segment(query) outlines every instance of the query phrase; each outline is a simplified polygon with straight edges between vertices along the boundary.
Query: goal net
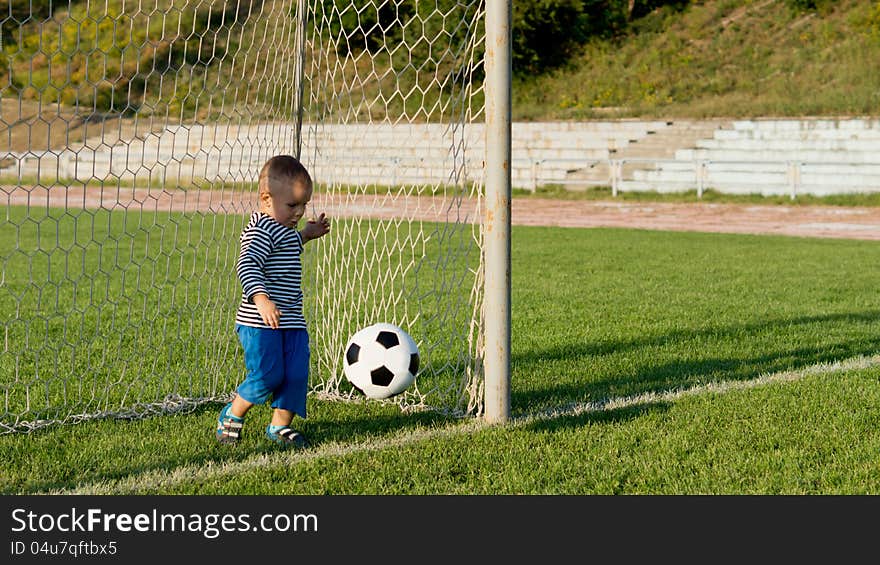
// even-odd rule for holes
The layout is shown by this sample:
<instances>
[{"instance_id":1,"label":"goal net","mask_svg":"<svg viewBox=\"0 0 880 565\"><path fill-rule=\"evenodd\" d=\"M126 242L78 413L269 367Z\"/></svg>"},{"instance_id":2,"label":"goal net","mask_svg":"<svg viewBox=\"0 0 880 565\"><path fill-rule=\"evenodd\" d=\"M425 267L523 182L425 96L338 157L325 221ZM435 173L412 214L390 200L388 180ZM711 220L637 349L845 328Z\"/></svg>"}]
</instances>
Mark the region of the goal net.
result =
<instances>
[{"instance_id":1,"label":"goal net","mask_svg":"<svg viewBox=\"0 0 880 565\"><path fill-rule=\"evenodd\" d=\"M228 400L245 375L242 353L233 328L241 288L235 273L239 234L257 203L257 175L264 161L276 154L297 155L311 172L316 188L307 216L326 212L332 222L332 233L305 246L303 283L312 354L310 394L342 399L359 396L342 374L343 346L356 330L379 321L397 324L409 332L420 347L421 366L414 386L391 400L406 409L429 408L464 416L482 412L482 267L481 196L483 172L483 4L481 0L68 0L62 1L11 0L0 12L0 197L0 328L0 434L101 417L139 417Z\"/></svg>"}]
</instances>

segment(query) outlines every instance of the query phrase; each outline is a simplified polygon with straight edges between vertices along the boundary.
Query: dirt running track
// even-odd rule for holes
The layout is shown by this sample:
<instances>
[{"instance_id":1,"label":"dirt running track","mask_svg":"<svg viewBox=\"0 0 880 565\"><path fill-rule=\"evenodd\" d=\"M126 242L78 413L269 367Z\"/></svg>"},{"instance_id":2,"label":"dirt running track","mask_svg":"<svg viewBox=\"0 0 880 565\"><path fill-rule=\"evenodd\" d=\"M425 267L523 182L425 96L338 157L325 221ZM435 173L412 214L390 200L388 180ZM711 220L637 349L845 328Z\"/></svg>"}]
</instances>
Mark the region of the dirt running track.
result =
<instances>
[{"instance_id":1,"label":"dirt running track","mask_svg":"<svg viewBox=\"0 0 880 565\"><path fill-rule=\"evenodd\" d=\"M880 207L858 207L771 205L646 203L578 201L564 202L541 200L513 199L512 223L527 225L552 225L570 227L619 227L660 230L758 234L880 240Z\"/></svg>"},{"instance_id":2,"label":"dirt running track","mask_svg":"<svg viewBox=\"0 0 880 565\"><path fill-rule=\"evenodd\" d=\"M880 207L846 207L830 206L650 203L617 201L591 201L514 198L512 202L512 223L517 225L576 227L616 227L656 230L715 232L880 240ZM29 189L18 187L0 187L0 205L21 205L81 208L130 209L245 213L254 208L255 198L239 193L216 191L174 191L116 188L102 190L77 188ZM348 215L385 219L408 216L427 221L449 218L471 223L475 219L474 202L415 196L387 196L315 195L311 208L313 213L324 211L332 218Z\"/></svg>"}]
</instances>

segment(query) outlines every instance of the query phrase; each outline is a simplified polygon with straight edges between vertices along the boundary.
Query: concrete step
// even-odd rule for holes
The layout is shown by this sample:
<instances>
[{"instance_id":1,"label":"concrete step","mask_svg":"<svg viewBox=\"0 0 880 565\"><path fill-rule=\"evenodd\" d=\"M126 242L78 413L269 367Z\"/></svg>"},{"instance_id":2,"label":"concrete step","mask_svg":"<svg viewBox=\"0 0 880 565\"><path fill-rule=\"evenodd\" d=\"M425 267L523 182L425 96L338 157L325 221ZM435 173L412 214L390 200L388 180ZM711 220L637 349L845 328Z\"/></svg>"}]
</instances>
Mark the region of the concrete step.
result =
<instances>
[{"instance_id":1,"label":"concrete step","mask_svg":"<svg viewBox=\"0 0 880 565\"><path fill-rule=\"evenodd\" d=\"M662 159L674 157L676 151L682 148L694 147L697 141L704 138L711 138L713 133L720 128L728 127L728 121L709 121L701 122L685 120L671 122L666 128L622 148L614 153L614 157L619 159L650 157Z\"/></svg>"},{"instance_id":2,"label":"concrete step","mask_svg":"<svg viewBox=\"0 0 880 565\"><path fill-rule=\"evenodd\" d=\"M773 172L758 172L754 173L740 172L716 172L705 176L704 183L708 184L715 183L719 184L738 183L762 183L775 184L788 182L789 176L787 171L777 171ZM696 171L640 170L633 173L632 180L645 181L651 181L661 183L684 183L691 182L696 186L698 181Z\"/></svg>"},{"instance_id":3,"label":"concrete step","mask_svg":"<svg viewBox=\"0 0 880 565\"><path fill-rule=\"evenodd\" d=\"M794 118L790 119L771 119L737 120L732 121L731 126L733 130L748 131L770 131L774 132L791 131L836 130L840 131L845 130L855 132L880 129L880 119L866 119L850 118L840 119L818 118Z\"/></svg>"},{"instance_id":4,"label":"concrete step","mask_svg":"<svg viewBox=\"0 0 880 565\"><path fill-rule=\"evenodd\" d=\"M799 163L801 172L813 174L844 175L850 174L880 175L880 163ZM762 162L750 161L704 161L703 164L708 172L716 171L733 172L774 172L782 170L787 170L792 166L792 162L786 161L766 161ZM695 171L701 162L685 161L657 161L655 167L650 167L650 162L646 163L646 169L654 168L669 171Z\"/></svg>"},{"instance_id":5,"label":"concrete step","mask_svg":"<svg viewBox=\"0 0 880 565\"><path fill-rule=\"evenodd\" d=\"M689 161L700 160L723 161L749 161L753 162L770 161L792 161L797 160L824 163L877 163L880 159L875 151L855 151L839 152L815 150L761 150L757 149L747 150L732 150L720 149L716 150L704 149L680 149L675 152L675 159Z\"/></svg>"},{"instance_id":6,"label":"concrete step","mask_svg":"<svg viewBox=\"0 0 880 565\"><path fill-rule=\"evenodd\" d=\"M715 132L714 139L721 140L759 140L773 141L777 140L784 141L788 140L799 141L822 140L873 140L880 139L880 128L854 131L845 129L841 130L832 129L812 130L784 130L780 131L770 130L740 130L726 129Z\"/></svg>"},{"instance_id":7,"label":"concrete step","mask_svg":"<svg viewBox=\"0 0 880 565\"><path fill-rule=\"evenodd\" d=\"M715 172L705 173L703 180L704 185L720 185L734 184L743 182L777 184L793 184L792 174L787 171L757 172ZM846 187L880 187L880 175L857 175L805 174L801 173L798 184L807 184ZM636 171L632 177L633 180L664 182L697 182L697 176L695 172L645 171Z\"/></svg>"},{"instance_id":8,"label":"concrete step","mask_svg":"<svg viewBox=\"0 0 880 565\"><path fill-rule=\"evenodd\" d=\"M784 191L795 185L811 191L842 192L874 190L880 170L880 152L874 141L880 139L880 121L813 120L749 121L630 120L571 123L534 122L513 124L511 175L515 187L531 188L538 184L562 184L571 187L612 184L612 162L621 164L619 182L652 190L670 191L679 187L695 188L699 173L704 186L726 191ZM296 130L288 124L198 125L170 126L149 133L138 127L91 137L81 144L52 152L5 155L3 173L78 176L80 180L105 177L111 183L118 178L199 178L254 179L267 155L295 146ZM470 181L481 178L485 155L482 124L463 127L446 124L305 124L303 128L303 153L320 181L436 184L463 177Z\"/></svg>"},{"instance_id":9,"label":"concrete step","mask_svg":"<svg viewBox=\"0 0 880 565\"><path fill-rule=\"evenodd\" d=\"M868 151L880 153L880 136L874 139L765 139L761 140L755 139L703 139L697 140L695 148L722 151L738 150L755 151L789 151L796 152L800 151L849 152Z\"/></svg>"}]
</instances>

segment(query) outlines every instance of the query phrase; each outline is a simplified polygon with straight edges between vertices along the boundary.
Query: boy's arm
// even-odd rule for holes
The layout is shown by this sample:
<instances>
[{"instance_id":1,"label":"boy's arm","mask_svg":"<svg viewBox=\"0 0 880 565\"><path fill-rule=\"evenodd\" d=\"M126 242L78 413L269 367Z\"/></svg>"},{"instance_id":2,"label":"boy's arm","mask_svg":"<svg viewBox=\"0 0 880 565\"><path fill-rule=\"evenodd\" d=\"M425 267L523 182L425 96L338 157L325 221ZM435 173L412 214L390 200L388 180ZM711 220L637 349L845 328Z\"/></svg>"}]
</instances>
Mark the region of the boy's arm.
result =
<instances>
[{"instance_id":1,"label":"boy's arm","mask_svg":"<svg viewBox=\"0 0 880 565\"><path fill-rule=\"evenodd\" d=\"M242 235L239 259L237 263L237 274L242 285L244 295L249 303L255 303L254 299L257 294L262 294L269 298L265 280L264 267L265 261L272 249L273 243L268 233L254 226L249 229Z\"/></svg>"},{"instance_id":2,"label":"boy's arm","mask_svg":"<svg viewBox=\"0 0 880 565\"><path fill-rule=\"evenodd\" d=\"M252 296L250 300L255 304L263 322L273 329L277 329L279 327L282 314L273 301L264 292L258 292Z\"/></svg>"},{"instance_id":3,"label":"boy's arm","mask_svg":"<svg viewBox=\"0 0 880 565\"><path fill-rule=\"evenodd\" d=\"M237 272L247 301L255 305L264 323L273 328L279 328L281 313L269 296L265 282L264 266L266 258L272 249L273 243L268 233L256 227L252 227L243 234L240 253L237 265Z\"/></svg>"},{"instance_id":4,"label":"boy's arm","mask_svg":"<svg viewBox=\"0 0 880 565\"><path fill-rule=\"evenodd\" d=\"M327 234L330 230L329 220L328 220L323 212L317 219L309 220L299 233L303 244L313 239L319 238Z\"/></svg>"}]
</instances>

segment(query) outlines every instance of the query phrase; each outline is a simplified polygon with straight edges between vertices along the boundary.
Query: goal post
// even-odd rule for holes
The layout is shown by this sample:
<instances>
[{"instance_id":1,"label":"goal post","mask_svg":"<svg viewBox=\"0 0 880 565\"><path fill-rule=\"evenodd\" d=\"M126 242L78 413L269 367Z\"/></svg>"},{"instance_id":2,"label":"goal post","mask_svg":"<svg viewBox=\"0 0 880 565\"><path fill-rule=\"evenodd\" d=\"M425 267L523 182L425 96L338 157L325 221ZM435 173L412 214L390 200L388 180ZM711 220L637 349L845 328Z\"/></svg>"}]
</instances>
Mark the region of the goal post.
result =
<instances>
[{"instance_id":1,"label":"goal post","mask_svg":"<svg viewBox=\"0 0 880 565\"><path fill-rule=\"evenodd\" d=\"M486 209L483 222L485 233L484 251L485 257L485 355L484 359L485 381L485 415L488 423L504 423L510 416L511 276L511 78L512 69L511 46L511 0L486 0L486 108L486 160L485 189Z\"/></svg>"},{"instance_id":2,"label":"goal post","mask_svg":"<svg viewBox=\"0 0 880 565\"><path fill-rule=\"evenodd\" d=\"M379 321L402 326L418 343L422 361L414 386L391 400L404 409L431 409L503 423L510 415L510 0L72 0L60 3L12 0L0 20L0 434L98 418L135 418L227 401L245 372L233 325L240 289L235 273L239 233L257 204L256 180L263 162L280 152L298 156L312 174L316 190L308 214L326 212L333 222L331 234L307 245L304 252L304 306L311 337L310 395L343 400L359 399L342 372L342 347L356 330Z\"/></svg>"}]
</instances>

